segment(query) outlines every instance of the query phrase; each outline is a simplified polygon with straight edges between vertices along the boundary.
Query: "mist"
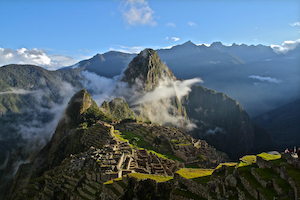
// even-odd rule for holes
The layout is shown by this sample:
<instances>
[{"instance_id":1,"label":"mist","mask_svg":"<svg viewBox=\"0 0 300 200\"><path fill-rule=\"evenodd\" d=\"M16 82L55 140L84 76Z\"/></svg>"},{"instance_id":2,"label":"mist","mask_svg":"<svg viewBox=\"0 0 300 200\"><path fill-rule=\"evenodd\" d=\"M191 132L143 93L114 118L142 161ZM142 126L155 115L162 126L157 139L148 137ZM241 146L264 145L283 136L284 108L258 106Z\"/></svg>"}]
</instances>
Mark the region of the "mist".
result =
<instances>
[{"instance_id":1,"label":"mist","mask_svg":"<svg viewBox=\"0 0 300 200\"><path fill-rule=\"evenodd\" d=\"M178 80L172 80L166 77L163 77L158 84L158 86L152 91L140 93L143 83L140 79L136 79L134 85L130 86L126 83L121 81L123 74L110 78L103 77L87 71L82 71L82 76L86 79L83 83L84 86L92 96L92 97L99 107L105 101L109 102L115 98L122 97L129 105L130 109L134 111L138 118L142 120L149 120L156 124L165 125L172 125L178 127L184 127L188 130L195 128L195 124L190 122L187 118L179 114L180 112L174 103L176 97L180 101L182 97L188 94L191 90L191 86L196 83L202 83L203 81L199 78L195 78L182 81Z\"/></svg>"}]
</instances>

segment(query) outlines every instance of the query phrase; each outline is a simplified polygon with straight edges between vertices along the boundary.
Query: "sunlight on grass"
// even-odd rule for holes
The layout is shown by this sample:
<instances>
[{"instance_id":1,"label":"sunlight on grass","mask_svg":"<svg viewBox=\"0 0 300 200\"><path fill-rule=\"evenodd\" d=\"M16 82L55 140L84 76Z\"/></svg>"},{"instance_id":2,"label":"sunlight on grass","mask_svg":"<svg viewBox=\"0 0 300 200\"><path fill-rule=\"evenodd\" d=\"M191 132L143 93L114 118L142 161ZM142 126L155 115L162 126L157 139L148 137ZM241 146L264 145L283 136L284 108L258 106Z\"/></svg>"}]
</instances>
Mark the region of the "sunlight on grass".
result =
<instances>
[{"instance_id":1,"label":"sunlight on grass","mask_svg":"<svg viewBox=\"0 0 300 200\"><path fill-rule=\"evenodd\" d=\"M264 159L265 160L269 161L272 160L276 160L281 158L281 155L280 154L276 155L270 154L263 152L263 153L256 155Z\"/></svg>"},{"instance_id":2,"label":"sunlight on grass","mask_svg":"<svg viewBox=\"0 0 300 200\"><path fill-rule=\"evenodd\" d=\"M234 166L235 166L239 163L231 162L227 162L229 163L221 163L214 169L219 169L220 168L224 165L229 167Z\"/></svg>"},{"instance_id":3,"label":"sunlight on grass","mask_svg":"<svg viewBox=\"0 0 300 200\"><path fill-rule=\"evenodd\" d=\"M134 177L140 180L143 179L150 179L154 180L158 182L165 182L170 180L174 178L171 176L164 176L149 174L135 173L131 173L127 175L133 177Z\"/></svg>"},{"instance_id":4,"label":"sunlight on grass","mask_svg":"<svg viewBox=\"0 0 300 200\"><path fill-rule=\"evenodd\" d=\"M183 168L179 170L176 173L183 177L187 179L191 179L199 177L208 176L212 174L214 170L215 169L203 169L197 168L199 169L195 168Z\"/></svg>"}]
</instances>

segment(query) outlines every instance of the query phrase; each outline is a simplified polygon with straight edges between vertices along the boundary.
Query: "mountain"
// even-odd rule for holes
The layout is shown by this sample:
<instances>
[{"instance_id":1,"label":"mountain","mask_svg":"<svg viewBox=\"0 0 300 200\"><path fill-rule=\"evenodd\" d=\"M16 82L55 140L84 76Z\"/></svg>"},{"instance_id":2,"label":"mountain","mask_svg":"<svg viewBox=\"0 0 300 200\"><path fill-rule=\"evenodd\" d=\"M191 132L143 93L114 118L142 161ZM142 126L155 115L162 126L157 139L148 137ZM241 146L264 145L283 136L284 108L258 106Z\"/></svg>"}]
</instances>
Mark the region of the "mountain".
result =
<instances>
[{"instance_id":1,"label":"mountain","mask_svg":"<svg viewBox=\"0 0 300 200\"><path fill-rule=\"evenodd\" d=\"M217 149L226 153L232 158L237 158L244 154L257 152L274 148L273 142L269 133L264 129L253 123L248 114L239 103L223 93L219 93L213 90L197 85L193 85L187 94L180 98L175 92L174 96L159 98L158 102L150 100L157 95L154 91L158 90L163 93L174 90L176 91L175 85L178 83L176 78L168 67L162 63L156 51L150 49L146 49L133 59L124 73L123 81L128 82L131 87L141 87L143 92L148 93L146 101L139 106L142 113L151 120L151 116L166 116L164 110L167 110L168 114L174 117L182 117L184 120L179 123L172 123L182 128L187 126L191 121L198 127L190 132L195 138L199 138L207 140L209 144L214 145ZM165 83L168 79L168 90L162 90L162 82ZM161 119L158 123L163 124L163 119ZM190 42L183 45L192 45ZM156 109L157 103L161 106ZM180 124L185 124L185 126L180 126Z\"/></svg>"},{"instance_id":2,"label":"mountain","mask_svg":"<svg viewBox=\"0 0 300 200\"><path fill-rule=\"evenodd\" d=\"M162 79L176 79L172 72L171 71L167 66L163 64L157 53L152 49L145 49L137 56L130 62L127 68L124 72L124 76L122 79L122 81L129 83L130 86L134 85L138 81L140 81L142 85L142 90L146 92L154 89Z\"/></svg>"},{"instance_id":3,"label":"mountain","mask_svg":"<svg viewBox=\"0 0 300 200\"><path fill-rule=\"evenodd\" d=\"M113 51L112 51L102 54L98 54L93 57L90 59L84 60L74 65L69 67L63 68L63 70L68 69L72 69L77 68L81 70L85 70L91 72L92 72L105 77L111 78L114 76L119 75L123 72L121 71L126 68L128 64L136 55L137 54L130 54L119 52Z\"/></svg>"},{"instance_id":4,"label":"mountain","mask_svg":"<svg viewBox=\"0 0 300 200\"><path fill-rule=\"evenodd\" d=\"M160 174L171 175L184 166L184 163L178 163L178 160L187 162L192 160L194 165L215 166L221 161L226 159L226 155L216 151L216 149L208 145L205 141L195 140L179 129L163 127L158 125L152 125L125 120L118 123L110 124L111 118L103 113L100 108L96 105L91 96L86 90L80 90L70 100L67 107L58 124L52 138L42 150L27 164L22 164L17 172L10 190L5 199L23 199L29 197L45 198L48 196L64 198L69 198L74 195L78 197L82 196L81 192L76 193L78 186L85 191L83 182L90 173L99 173L99 182L107 181L116 176L120 176L120 173L128 173L132 167L134 171L146 172L152 174ZM74 194L68 194L64 187L69 188L69 184L74 185L76 190ZM37 181L38 189L34 191L27 192L34 181ZM77 179L68 179L74 172L76 175ZM177 161L166 159L162 153L171 158ZM94 121L92 125L85 120ZM144 149L149 149L150 154ZM136 149L134 145L139 145ZM201 159L197 160L198 155ZM90 153L96 153L94 156ZM118 99L113 102L122 100ZM48 193L49 190L53 192Z\"/></svg>"},{"instance_id":5,"label":"mountain","mask_svg":"<svg viewBox=\"0 0 300 200\"><path fill-rule=\"evenodd\" d=\"M268 150L274 148L272 138L268 132L254 123L252 121L247 113L239 103L223 93L219 93L213 90L198 85L194 85L191 91L184 99L183 105L186 109L187 113L192 122L193 120L197 126L197 128L190 132L196 138L200 138L205 140L210 144L218 148L218 150L225 152L232 158L240 157L241 155Z\"/></svg>"},{"instance_id":6,"label":"mountain","mask_svg":"<svg viewBox=\"0 0 300 200\"><path fill-rule=\"evenodd\" d=\"M265 128L269 131L273 138L275 143L277 144L277 148L283 150L287 148L291 149L292 148L300 143L300 124L299 126L300 118L300 99L292 102L281 107L256 117L252 120L256 123Z\"/></svg>"},{"instance_id":7,"label":"mountain","mask_svg":"<svg viewBox=\"0 0 300 200\"><path fill-rule=\"evenodd\" d=\"M61 164L62 160L71 154L75 154L87 151L91 144L103 147L105 139L100 144L93 135L98 133L96 129L89 129L100 120L109 123L115 123L119 124L125 135L123 139L127 138L132 141L132 145L141 144L141 147L157 148L162 154L165 148L170 157L174 154L189 161L192 166L194 159L202 165L211 166L219 162L218 150L223 149L230 157L235 159L246 153L254 153L262 149L271 149L272 141L266 131L253 123L246 112L240 104L226 95L198 85L192 85L199 80L181 80L176 78L171 71L163 62L155 51L151 49L145 49L130 62L121 80L127 83L129 87L120 87L124 95L122 99L117 98L99 108L86 91L82 90L72 97L61 119L49 124L49 118L43 118L47 112L54 118L62 113L64 104L51 110L46 107L39 108L39 99L34 99L37 103L36 110L30 110L33 117L37 110L41 110L30 124L28 123L26 135L18 135L30 142L32 137L40 134L54 130L45 137L31 143L19 144L28 152L22 154L22 160L33 161L20 167L12 187L11 195L23 187L30 175L34 179L41 176L43 172ZM82 87L83 77L79 74L83 69L76 68L48 73L53 75L60 74L69 77L73 74L79 78L73 82ZM53 84L59 93L53 96L58 99L57 103L66 101L66 95L62 95L60 88L68 89L71 84L66 86L56 79ZM17 67L24 71L23 76L29 81L30 74L34 74L41 68L28 66ZM127 122L133 122L136 120L145 121L150 124L143 127L134 128L138 125L123 125ZM173 129L174 126L188 130L190 134L198 138L193 138L178 129ZM47 106L52 109L56 101L45 101ZM212 159L210 160L201 156L204 152L209 153ZM100 130L113 130L107 126L102 124ZM112 132L105 132L105 137L113 137ZM118 92L114 93L118 89L117 85L112 92L114 97ZM203 142L199 139L206 138L209 143ZM14 163L20 163L16 155ZM47 87L43 87L35 83L44 90L48 91ZM6 120L6 113L1 119ZM41 70L45 75L49 72ZM15 120L11 117L9 123ZM14 128L24 128L22 125ZM210 147L214 142L215 148ZM18 83L18 79L11 82ZM4 137L3 143L8 140ZM59 97L65 97L59 101ZM7 169L10 165L4 165ZM72 88L71 93L76 89ZM45 98L49 97L44 93ZM26 87L26 83L21 86ZM58 121L58 125L53 123ZM130 134L134 132L134 137ZM202 151L202 146L206 148ZM22 148L17 151L22 152ZM33 174L29 173L32 169ZM43 147L46 142L47 146ZM28 149L24 147L32 147Z\"/></svg>"},{"instance_id":8,"label":"mountain","mask_svg":"<svg viewBox=\"0 0 300 200\"><path fill-rule=\"evenodd\" d=\"M0 68L0 114L11 113L21 113L25 109L39 105L45 107L49 107L48 102L60 103L63 101L62 97L60 94L60 89L63 85L61 84L65 82L70 84L74 87L82 87L80 82L82 79L81 75L78 72L78 70L68 70L48 71L40 67L31 65L8 65ZM34 96L40 96L45 101L40 101L38 102ZM43 95L46 91L50 94Z\"/></svg>"},{"instance_id":9,"label":"mountain","mask_svg":"<svg viewBox=\"0 0 300 200\"><path fill-rule=\"evenodd\" d=\"M199 77L204 81L203 86L222 92L239 101L251 117L254 117L284 105L299 98L300 91L298 85L300 85L299 62L299 46L285 54L277 53L269 46L257 45L233 44L227 47L220 42L213 42L210 46L200 45L196 45L190 41L183 44L174 46L169 49L158 49L157 52L163 63L167 65L178 79L186 79ZM122 74L122 71L136 54L129 54L117 52L108 52L108 53L95 55L92 59L83 61L74 66L68 68L78 67L83 70L94 72L100 76L111 77Z\"/></svg>"},{"instance_id":10,"label":"mountain","mask_svg":"<svg viewBox=\"0 0 300 200\"><path fill-rule=\"evenodd\" d=\"M105 101L102 103L101 108L102 108L104 113L113 118L120 119L134 119L136 118L134 112L130 110L129 106L128 105L124 99L120 98L116 98L109 102L109 103Z\"/></svg>"}]
</instances>

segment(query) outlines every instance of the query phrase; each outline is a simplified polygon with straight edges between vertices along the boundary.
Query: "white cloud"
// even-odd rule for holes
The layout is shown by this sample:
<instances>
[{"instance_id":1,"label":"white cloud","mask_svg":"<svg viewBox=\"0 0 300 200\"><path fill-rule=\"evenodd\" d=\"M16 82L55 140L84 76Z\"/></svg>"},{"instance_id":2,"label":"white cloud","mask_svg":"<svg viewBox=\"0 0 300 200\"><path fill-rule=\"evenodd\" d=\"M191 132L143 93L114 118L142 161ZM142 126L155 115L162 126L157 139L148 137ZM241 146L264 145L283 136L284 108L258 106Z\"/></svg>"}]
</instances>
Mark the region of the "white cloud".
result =
<instances>
[{"instance_id":1,"label":"white cloud","mask_svg":"<svg viewBox=\"0 0 300 200\"><path fill-rule=\"evenodd\" d=\"M166 26L173 27L175 28L177 26L175 24L170 22L171 23L167 23Z\"/></svg>"},{"instance_id":2,"label":"white cloud","mask_svg":"<svg viewBox=\"0 0 300 200\"><path fill-rule=\"evenodd\" d=\"M171 39L175 41L179 41L181 39L178 37L172 37Z\"/></svg>"},{"instance_id":3,"label":"white cloud","mask_svg":"<svg viewBox=\"0 0 300 200\"><path fill-rule=\"evenodd\" d=\"M109 49L112 50L126 53L138 53L144 49L143 47L139 46L132 46L132 47L120 45L115 45L119 47L119 49L111 48Z\"/></svg>"},{"instance_id":4,"label":"white cloud","mask_svg":"<svg viewBox=\"0 0 300 200\"><path fill-rule=\"evenodd\" d=\"M295 49L300 43L300 39L299 39L295 41L284 41L286 42L282 43L281 47L280 45L271 45L271 48L277 53L281 53L285 54L289 51Z\"/></svg>"},{"instance_id":5,"label":"white cloud","mask_svg":"<svg viewBox=\"0 0 300 200\"><path fill-rule=\"evenodd\" d=\"M291 26L300 26L300 22L293 22L295 23L290 23Z\"/></svg>"},{"instance_id":6,"label":"white cloud","mask_svg":"<svg viewBox=\"0 0 300 200\"><path fill-rule=\"evenodd\" d=\"M140 24L145 25L149 25L153 26L157 25L156 21L154 19L154 12L149 6L147 1L143 0L128 0L124 3L122 3L122 9L123 17L125 21L128 25L138 25Z\"/></svg>"},{"instance_id":7,"label":"white cloud","mask_svg":"<svg viewBox=\"0 0 300 200\"><path fill-rule=\"evenodd\" d=\"M188 25L192 27L196 27L196 23L194 22L188 22Z\"/></svg>"},{"instance_id":8,"label":"white cloud","mask_svg":"<svg viewBox=\"0 0 300 200\"><path fill-rule=\"evenodd\" d=\"M280 83L284 81L275 78L269 77L265 77L257 75L251 75L247 77L249 78L256 79L261 81L262 82L267 81L265 82L276 83ZM254 84L257 85L257 84L258 83Z\"/></svg>"},{"instance_id":9,"label":"white cloud","mask_svg":"<svg viewBox=\"0 0 300 200\"><path fill-rule=\"evenodd\" d=\"M39 92L37 91L30 91L18 88L10 88L10 91L0 92L0 95L7 94L18 94L22 95L25 94L29 94Z\"/></svg>"},{"instance_id":10,"label":"white cloud","mask_svg":"<svg viewBox=\"0 0 300 200\"><path fill-rule=\"evenodd\" d=\"M195 45L198 45L196 46L205 45L206 47L210 47L211 45L212 44L200 43Z\"/></svg>"},{"instance_id":11,"label":"white cloud","mask_svg":"<svg viewBox=\"0 0 300 200\"><path fill-rule=\"evenodd\" d=\"M7 48L5 49L0 47L0 66L11 64L30 64L40 66L46 69L51 70L55 70L65 66L67 66L75 64L78 60L73 58L69 56L59 55L50 55L44 50L35 48L31 49L29 49L23 48L14 50Z\"/></svg>"}]
</instances>

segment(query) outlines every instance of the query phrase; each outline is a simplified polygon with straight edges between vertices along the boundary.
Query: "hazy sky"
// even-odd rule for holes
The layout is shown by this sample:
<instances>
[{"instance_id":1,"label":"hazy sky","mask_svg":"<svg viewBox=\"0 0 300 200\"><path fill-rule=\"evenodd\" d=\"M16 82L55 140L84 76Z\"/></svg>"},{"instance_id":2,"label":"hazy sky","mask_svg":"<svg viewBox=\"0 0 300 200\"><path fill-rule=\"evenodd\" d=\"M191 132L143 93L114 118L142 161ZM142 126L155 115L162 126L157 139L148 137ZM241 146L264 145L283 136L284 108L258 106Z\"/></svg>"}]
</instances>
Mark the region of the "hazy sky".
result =
<instances>
[{"instance_id":1,"label":"hazy sky","mask_svg":"<svg viewBox=\"0 0 300 200\"><path fill-rule=\"evenodd\" d=\"M122 1L114 0L64 0L56 1L44 0L40 1L36 0L0 0L0 47L3 51L8 48L12 51L21 50L21 48L42 50L51 55L64 55L64 59L70 59L67 55L77 59L87 58L97 53L102 53L112 50L120 50L128 52L138 52L147 47L157 49L183 43L189 40L196 44L204 43L209 44L216 41L220 41L224 44L239 43L252 44L279 45L288 40L294 41L300 38L300 0L293 0L259 0L248 0L244 1L232 0L215 1L211 0L202 1L140 0L126 0Z\"/></svg>"}]
</instances>

